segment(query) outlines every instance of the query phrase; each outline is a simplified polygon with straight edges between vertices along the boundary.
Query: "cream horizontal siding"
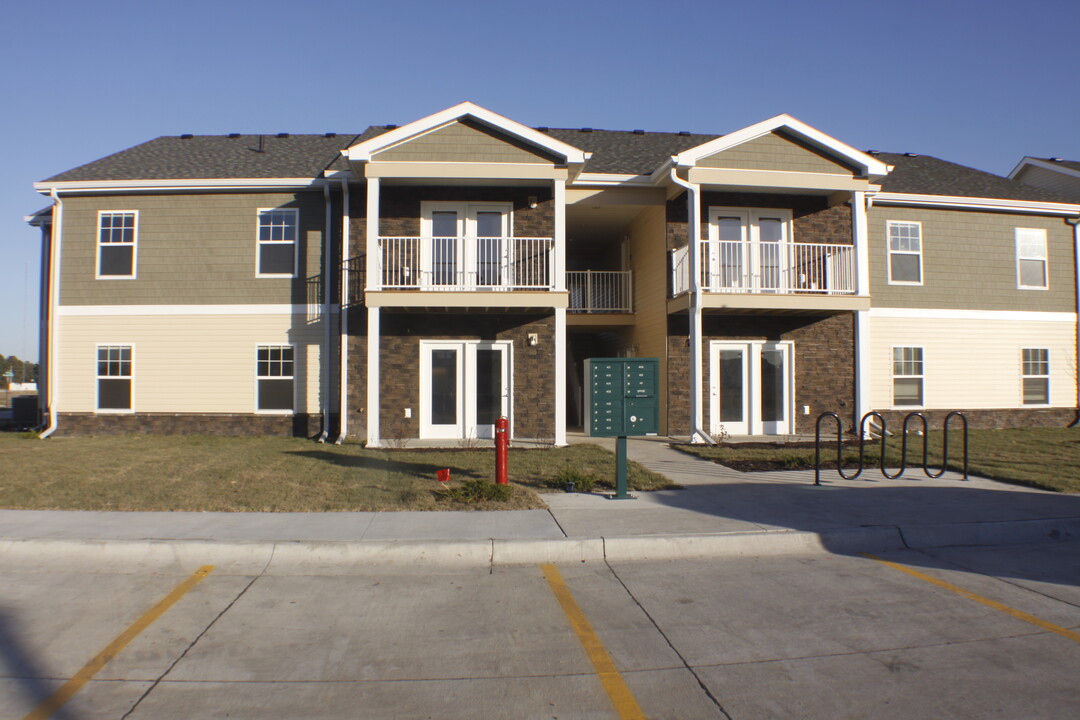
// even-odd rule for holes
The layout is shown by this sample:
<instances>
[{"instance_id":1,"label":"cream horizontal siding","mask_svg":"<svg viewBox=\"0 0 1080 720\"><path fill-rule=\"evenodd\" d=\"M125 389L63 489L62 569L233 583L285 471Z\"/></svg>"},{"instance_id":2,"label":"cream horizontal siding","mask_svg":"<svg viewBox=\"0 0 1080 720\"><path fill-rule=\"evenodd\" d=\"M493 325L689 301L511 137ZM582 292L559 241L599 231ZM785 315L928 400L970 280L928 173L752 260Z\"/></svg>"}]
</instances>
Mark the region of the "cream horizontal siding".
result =
<instances>
[{"instance_id":1,"label":"cream horizontal siding","mask_svg":"<svg viewBox=\"0 0 1080 720\"><path fill-rule=\"evenodd\" d=\"M1050 405L1054 407L1074 407L1076 403L1076 321L1051 321L893 317L875 317L871 313L870 326L871 401L874 409L892 408L892 346L922 347L924 351L924 400L928 409L982 409L1023 407L1021 395L1021 348L1047 348L1050 352Z\"/></svg>"},{"instance_id":2,"label":"cream horizontal siding","mask_svg":"<svg viewBox=\"0 0 1080 720\"><path fill-rule=\"evenodd\" d=\"M134 411L139 412L172 413L254 413L256 401L256 345L261 344L295 344L297 413L320 412L320 347L324 332L322 322L309 323L306 315L196 315L64 316L57 318L58 409L62 412L96 412L96 346L105 344L134 345Z\"/></svg>"},{"instance_id":3,"label":"cream horizontal siding","mask_svg":"<svg viewBox=\"0 0 1080 720\"><path fill-rule=\"evenodd\" d=\"M667 358L667 309L666 305L668 268L665 245L666 213L664 207L652 207L644 210L633 220L629 227L630 247L630 265L633 275L635 324L630 328L630 342L638 348L637 357L658 357L660 362L661 391L666 398ZM667 402L661 402L661 429L666 433L667 421Z\"/></svg>"}]
</instances>

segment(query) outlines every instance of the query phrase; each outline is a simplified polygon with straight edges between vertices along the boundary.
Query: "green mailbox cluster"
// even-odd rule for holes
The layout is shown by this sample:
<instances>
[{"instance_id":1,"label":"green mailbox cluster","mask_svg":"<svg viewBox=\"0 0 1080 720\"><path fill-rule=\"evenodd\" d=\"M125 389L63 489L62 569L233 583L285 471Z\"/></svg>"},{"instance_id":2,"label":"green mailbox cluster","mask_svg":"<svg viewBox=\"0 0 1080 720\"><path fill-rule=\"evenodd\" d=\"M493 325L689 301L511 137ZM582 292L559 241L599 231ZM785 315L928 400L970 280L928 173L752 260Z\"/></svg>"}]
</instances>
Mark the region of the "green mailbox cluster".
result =
<instances>
[{"instance_id":1,"label":"green mailbox cluster","mask_svg":"<svg viewBox=\"0 0 1080 720\"><path fill-rule=\"evenodd\" d=\"M659 432L659 360L655 358L595 358L586 360L585 371L587 389L586 412L586 433L591 436L629 436L654 435Z\"/></svg>"}]
</instances>

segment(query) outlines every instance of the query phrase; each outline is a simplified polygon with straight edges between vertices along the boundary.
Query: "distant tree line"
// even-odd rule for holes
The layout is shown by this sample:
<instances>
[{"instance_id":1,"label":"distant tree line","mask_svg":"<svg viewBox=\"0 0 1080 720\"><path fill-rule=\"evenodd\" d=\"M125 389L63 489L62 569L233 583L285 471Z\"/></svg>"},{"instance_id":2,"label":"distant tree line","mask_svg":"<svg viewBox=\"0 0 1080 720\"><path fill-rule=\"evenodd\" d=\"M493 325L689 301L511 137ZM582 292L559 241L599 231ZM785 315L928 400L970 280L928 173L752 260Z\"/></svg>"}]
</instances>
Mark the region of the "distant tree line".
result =
<instances>
[{"instance_id":1,"label":"distant tree line","mask_svg":"<svg viewBox=\"0 0 1080 720\"><path fill-rule=\"evenodd\" d=\"M40 364L21 360L16 356L5 356L0 353L0 376L9 371L13 372L12 382L37 382L39 376ZM0 378L0 387L6 386L5 378Z\"/></svg>"}]
</instances>

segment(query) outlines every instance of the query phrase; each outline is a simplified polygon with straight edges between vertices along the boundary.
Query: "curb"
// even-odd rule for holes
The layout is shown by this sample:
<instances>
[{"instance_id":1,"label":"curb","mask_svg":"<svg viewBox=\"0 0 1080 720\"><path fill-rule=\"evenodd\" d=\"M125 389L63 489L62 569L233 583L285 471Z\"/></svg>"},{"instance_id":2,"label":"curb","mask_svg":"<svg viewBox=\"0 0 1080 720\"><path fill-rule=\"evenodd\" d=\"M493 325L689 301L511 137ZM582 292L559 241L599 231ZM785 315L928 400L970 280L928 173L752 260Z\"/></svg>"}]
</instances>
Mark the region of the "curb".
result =
<instances>
[{"instance_id":1,"label":"curb","mask_svg":"<svg viewBox=\"0 0 1080 720\"><path fill-rule=\"evenodd\" d=\"M1000 546L1058 542L1080 539L1080 518L1030 520L910 526L876 526L813 532L780 529L748 532L594 538L323 542L228 542L197 540L104 540L0 539L0 560L23 570L85 569L91 562L95 571L134 572L142 566L188 572L203 565L214 565L218 574L334 575L392 568L421 570L482 568L547 563L630 562L811 554L820 553L847 555L870 552L967 546Z\"/></svg>"}]
</instances>

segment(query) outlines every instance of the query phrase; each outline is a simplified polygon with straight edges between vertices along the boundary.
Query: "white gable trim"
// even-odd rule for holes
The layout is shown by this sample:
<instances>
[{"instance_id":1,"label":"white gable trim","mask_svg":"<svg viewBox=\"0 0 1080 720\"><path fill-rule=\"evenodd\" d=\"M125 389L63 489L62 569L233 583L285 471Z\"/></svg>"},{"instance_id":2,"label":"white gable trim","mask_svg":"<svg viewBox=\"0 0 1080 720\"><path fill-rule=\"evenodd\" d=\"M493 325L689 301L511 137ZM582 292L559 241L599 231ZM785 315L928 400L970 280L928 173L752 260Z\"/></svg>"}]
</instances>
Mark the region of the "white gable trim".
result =
<instances>
[{"instance_id":1,"label":"white gable trim","mask_svg":"<svg viewBox=\"0 0 1080 720\"><path fill-rule=\"evenodd\" d=\"M1008 177L1014 180L1025 167L1032 167L1044 169L1062 174L1068 176L1080 179L1080 171L1059 164L1025 156L1021 161L1010 173Z\"/></svg>"},{"instance_id":2,"label":"white gable trim","mask_svg":"<svg viewBox=\"0 0 1080 720\"><path fill-rule=\"evenodd\" d=\"M519 138L530 144L566 159L567 164L583 165L590 155L579 149L503 116L469 102L465 102L382 134L353 146L341 152L352 162L370 162L375 154L396 145L464 118L469 117L500 131Z\"/></svg>"},{"instance_id":3,"label":"white gable trim","mask_svg":"<svg viewBox=\"0 0 1080 720\"><path fill-rule=\"evenodd\" d=\"M930 195L882 192L872 195L873 205L904 205L927 206L947 208L978 209L982 210L1069 216L1080 215L1080 204L1059 203L987 198Z\"/></svg>"},{"instance_id":4,"label":"white gable trim","mask_svg":"<svg viewBox=\"0 0 1080 720\"><path fill-rule=\"evenodd\" d=\"M702 159L731 148L780 129L784 129L811 144L841 158L858 167L868 176L883 176L889 173L889 166L881 161L813 128L806 124L786 114L782 114L728 134L678 154L673 158L676 165L683 167L693 166Z\"/></svg>"}]
</instances>

